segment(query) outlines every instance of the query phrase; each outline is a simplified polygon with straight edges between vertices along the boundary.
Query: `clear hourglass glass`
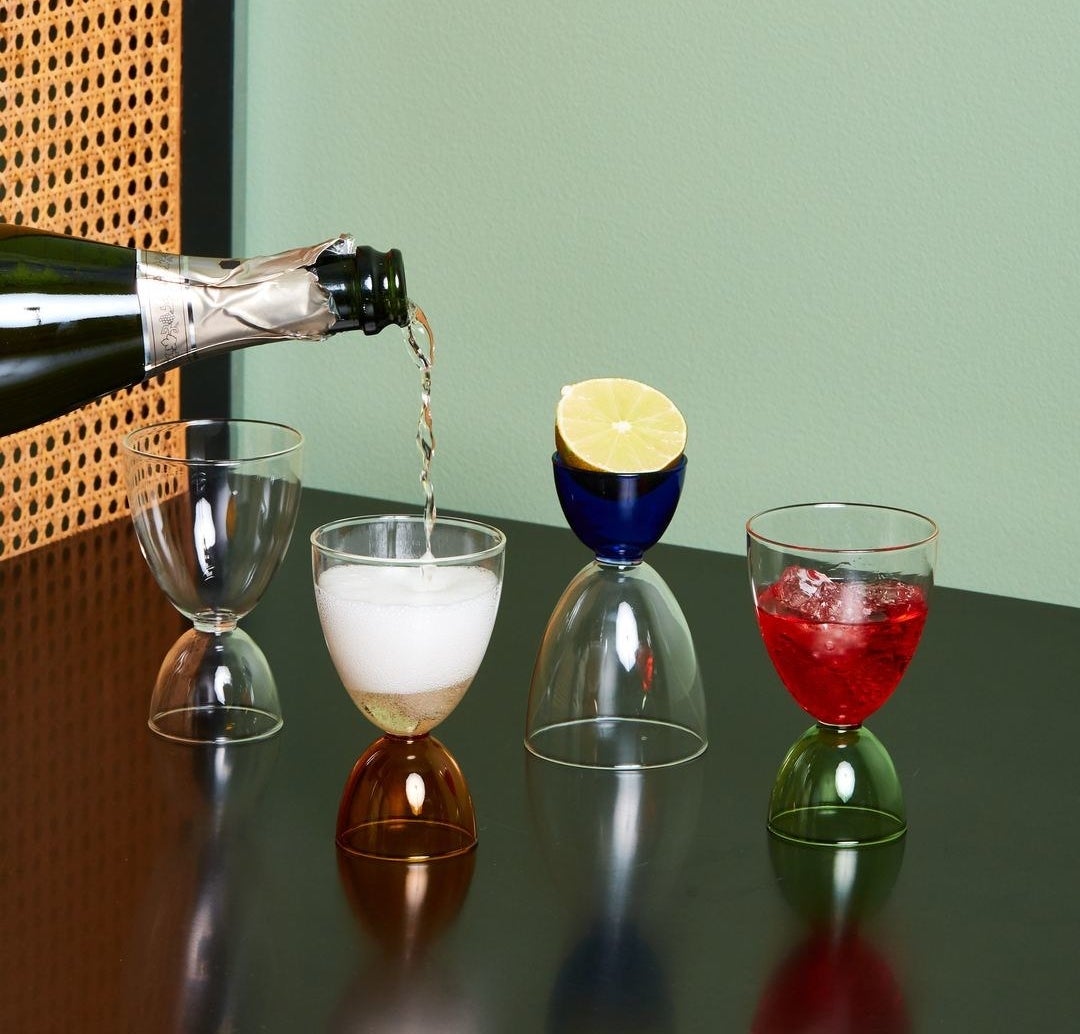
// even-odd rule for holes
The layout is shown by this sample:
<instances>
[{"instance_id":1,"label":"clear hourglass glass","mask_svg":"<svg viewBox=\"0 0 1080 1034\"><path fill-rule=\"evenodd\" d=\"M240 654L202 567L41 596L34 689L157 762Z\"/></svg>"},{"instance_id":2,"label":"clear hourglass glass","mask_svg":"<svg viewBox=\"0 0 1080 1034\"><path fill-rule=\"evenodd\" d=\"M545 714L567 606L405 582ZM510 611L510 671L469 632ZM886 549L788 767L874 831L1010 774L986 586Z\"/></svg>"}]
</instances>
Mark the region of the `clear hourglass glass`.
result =
<instances>
[{"instance_id":1,"label":"clear hourglass glass","mask_svg":"<svg viewBox=\"0 0 1080 1034\"><path fill-rule=\"evenodd\" d=\"M685 456L667 470L634 474L597 472L569 466L555 453L553 460L556 492L569 526L596 557L568 585L549 619L533 670L527 711L525 745L530 752L546 760L588 767L624 769L649 768L683 762L701 754L707 746L705 699L695 650L686 620L672 592L643 556L661 538L677 507L686 467Z\"/></svg>"},{"instance_id":2,"label":"clear hourglass glass","mask_svg":"<svg viewBox=\"0 0 1080 1034\"><path fill-rule=\"evenodd\" d=\"M266 738L281 729L282 717L275 681L263 652L237 622L255 607L284 558L293 530L300 500L302 435L288 426L256 421L225 419L169 422L133 431L124 438L123 455L131 514L142 553L164 593L194 625L174 645L163 662L151 698L149 725L158 734L177 741L223 743Z\"/></svg>"},{"instance_id":3,"label":"clear hourglass glass","mask_svg":"<svg viewBox=\"0 0 1080 1034\"><path fill-rule=\"evenodd\" d=\"M746 524L749 573L759 627L769 658L791 696L817 721L790 750L781 767L770 797L768 825L773 833L795 841L838 845L885 842L906 832L906 818L901 787L889 753L862 723L892 695L916 651L927 617L938 536L936 523L919 514L889 507L846 503L822 503L781 507L755 515Z\"/></svg>"},{"instance_id":4,"label":"clear hourglass glass","mask_svg":"<svg viewBox=\"0 0 1080 1034\"><path fill-rule=\"evenodd\" d=\"M336 840L341 849L362 856L415 860L460 854L476 844L476 819L466 783L454 757L429 733L453 711L471 684L486 652L500 601L506 539L499 530L468 519L439 517L427 542L424 520L421 516L375 516L344 519L322 526L311 535L315 595L324 637L339 677L358 709L384 733L355 764L339 806Z\"/></svg>"}]
</instances>

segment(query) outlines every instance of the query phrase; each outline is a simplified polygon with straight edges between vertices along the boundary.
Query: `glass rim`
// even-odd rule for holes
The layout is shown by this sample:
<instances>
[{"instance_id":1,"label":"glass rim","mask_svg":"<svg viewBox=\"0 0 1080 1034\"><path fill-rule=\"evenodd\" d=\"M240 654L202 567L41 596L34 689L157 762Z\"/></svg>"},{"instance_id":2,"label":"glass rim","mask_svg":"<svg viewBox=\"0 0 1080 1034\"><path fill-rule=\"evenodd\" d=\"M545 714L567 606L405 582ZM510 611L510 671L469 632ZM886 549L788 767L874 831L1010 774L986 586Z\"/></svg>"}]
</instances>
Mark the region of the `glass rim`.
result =
<instances>
[{"instance_id":1,"label":"glass rim","mask_svg":"<svg viewBox=\"0 0 1080 1034\"><path fill-rule=\"evenodd\" d=\"M906 550L927 545L937 539L940 529L934 520L916 511L903 508L880 504L834 501L824 502L788 504L759 511L745 522L746 534L757 542L790 550L833 555L883 553ZM904 542L875 546L856 546L832 547L786 541L763 534L752 527L755 521L767 516L787 511L800 510L823 510L827 509L869 510L902 515L924 522L928 529L928 534Z\"/></svg>"},{"instance_id":2,"label":"glass rim","mask_svg":"<svg viewBox=\"0 0 1080 1034\"><path fill-rule=\"evenodd\" d=\"M381 523L423 525L425 516L418 514L376 514L341 518L322 524L312 531L309 538L312 548L325 557L351 562L381 566L408 567L457 566L470 562L474 563L493 558L503 553L506 545L506 534L499 529L482 521L466 517L438 516L435 523L435 530L440 526L450 526L488 533L494 540L493 544L483 549L453 555L430 558L418 557L381 557L335 548L318 541L320 536L340 528Z\"/></svg>"},{"instance_id":3,"label":"glass rim","mask_svg":"<svg viewBox=\"0 0 1080 1034\"><path fill-rule=\"evenodd\" d=\"M255 461L268 460L286 456L301 449L305 440L303 434L291 425L272 421L225 417L220 418L178 419L149 424L129 431L122 440L123 450L140 458L193 466L228 466ZM216 459L169 455L155 450L136 446L135 439L140 435L184 428L208 427L215 426L260 427L284 431L293 436L292 443L277 449Z\"/></svg>"},{"instance_id":4,"label":"glass rim","mask_svg":"<svg viewBox=\"0 0 1080 1034\"><path fill-rule=\"evenodd\" d=\"M688 458L685 452L681 453L678 459L670 466L653 471L635 472L616 472L593 470L588 468L578 467L568 463L556 450L551 457L554 466L564 469L598 477L617 479L636 479L651 475L670 474L687 467Z\"/></svg>"}]
</instances>

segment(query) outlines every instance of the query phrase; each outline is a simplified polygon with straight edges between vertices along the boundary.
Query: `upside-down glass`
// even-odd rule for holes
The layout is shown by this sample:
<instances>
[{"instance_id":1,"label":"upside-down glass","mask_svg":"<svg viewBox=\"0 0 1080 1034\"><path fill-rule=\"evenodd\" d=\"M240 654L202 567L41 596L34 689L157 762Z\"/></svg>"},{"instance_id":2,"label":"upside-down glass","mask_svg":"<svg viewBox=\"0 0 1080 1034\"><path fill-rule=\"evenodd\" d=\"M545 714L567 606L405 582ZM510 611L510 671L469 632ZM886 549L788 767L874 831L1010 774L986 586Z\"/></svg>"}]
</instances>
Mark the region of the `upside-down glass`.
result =
<instances>
[{"instance_id":1,"label":"upside-down glass","mask_svg":"<svg viewBox=\"0 0 1080 1034\"><path fill-rule=\"evenodd\" d=\"M131 513L140 548L159 585L176 608L193 622L193 627L176 642L162 664L151 698L149 725L158 734L177 741L222 743L263 739L282 728L282 715L275 681L263 652L237 624L257 604L285 555L295 523L301 492L302 435L288 426L258 421L224 419L168 422L132 431L124 440L123 453Z\"/></svg>"},{"instance_id":2,"label":"upside-down glass","mask_svg":"<svg viewBox=\"0 0 1080 1034\"><path fill-rule=\"evenodd\" d=\"M906 819L900 783L888 752L862 723L894 692L915 652L927 617L938 538L936 523L917 513L889 507L846 503L820 503L780 507L753 516L746 525L750 580L759 628L769 657L790 695L817 721L790 750L781 767L770 798L768 823L771 832L795 841L838 845L886 842L905 833Z\"/></svg>"},{"instance_id":3,"label":"upside-down glass","mask_svg":"<svg viewBox=\"0 0 1080 1034\"><path fill-rule=\"evenodd\" d=\"M419 516L372 516L344 519L322 526L311 535L315 595L324 636L338 675L358 709L384 733L357 762L346 785L339 809L336 838L339 847L352 854L414 861L459 854L476 844L476 819L465 780L455 760L429 732L454 710L471 684L486 652L500 601L506 539L499 530L472 520L440 516L433 528L427 553L424 519Z\"/></svg>"},{"instance_id":4,"label":"upside-down glass","mask_svg":"<svg viewBox=\"0 0 1080 1034\"><path fill-rule=\"evenodd\" d=\"M702 754L707 746L705 699L696 653L687 622L672 591L643 556L660 539L677 509L687 462L685 455L670 469L638 474L598 472L571 467L557 453L552 458L556 492L570 528L596 556L567 586L549 618L534 666L526 714L525 746L535 756L563 764L594 768L643 769L681 763Z\"/></svg>"}]
</instances>

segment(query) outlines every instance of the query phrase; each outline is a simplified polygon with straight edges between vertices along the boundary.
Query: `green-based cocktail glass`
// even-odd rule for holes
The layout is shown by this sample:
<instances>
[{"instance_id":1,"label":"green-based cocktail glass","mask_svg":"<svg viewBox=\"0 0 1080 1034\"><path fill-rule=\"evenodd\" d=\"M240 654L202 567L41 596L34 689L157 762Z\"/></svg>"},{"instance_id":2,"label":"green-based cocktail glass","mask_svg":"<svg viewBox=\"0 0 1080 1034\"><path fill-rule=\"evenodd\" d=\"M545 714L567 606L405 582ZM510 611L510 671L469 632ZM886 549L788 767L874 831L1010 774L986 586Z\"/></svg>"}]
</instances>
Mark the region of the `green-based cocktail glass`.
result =
<instances>
[{"instance_id":1,"label":"green-based cocktail glass","mask_svg":"<svg viewBox=\"0 0 1080 1034\"><path fill-rule=\"evenodd\" d=\"M886 701L899 683L915 652L927 618L939 530L930 518L897 508L849 503L818 503L783 507L762 512L746 522L750 580L759 628L769 657L789 693L817 721L788 752L772 789L767 825L774 834L799 842L839 845L888 842L906 832L906 815L901 786L888 751L862 723Z\"/></svg>"}]
</instances>

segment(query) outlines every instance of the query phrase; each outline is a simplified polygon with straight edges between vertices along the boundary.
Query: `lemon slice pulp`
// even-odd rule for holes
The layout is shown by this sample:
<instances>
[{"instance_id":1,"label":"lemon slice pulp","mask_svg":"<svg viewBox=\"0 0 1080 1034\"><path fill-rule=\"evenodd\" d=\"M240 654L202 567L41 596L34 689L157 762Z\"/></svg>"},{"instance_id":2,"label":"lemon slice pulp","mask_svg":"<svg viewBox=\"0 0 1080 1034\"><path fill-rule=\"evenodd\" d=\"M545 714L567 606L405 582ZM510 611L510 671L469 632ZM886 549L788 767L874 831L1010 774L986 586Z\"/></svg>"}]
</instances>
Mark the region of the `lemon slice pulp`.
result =
<instances>
[{"instance_id":1,"label":"lemon slice pulp","mask_svg":"<svg viewBox=\"0 0 1080 1034\"><path fill-rule=\"evenodd\" d=\"M584 469L614 473L642 473L661 470L674 465L684 452L687 433L685 420L675 405L660 391L638 381L619 378L597 378L563 387L556 411L555 427L556 449L566 464Z\"/></svg>"}]
</instances>

